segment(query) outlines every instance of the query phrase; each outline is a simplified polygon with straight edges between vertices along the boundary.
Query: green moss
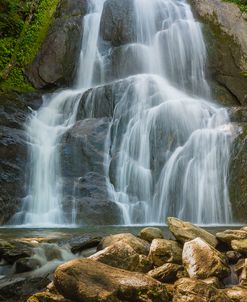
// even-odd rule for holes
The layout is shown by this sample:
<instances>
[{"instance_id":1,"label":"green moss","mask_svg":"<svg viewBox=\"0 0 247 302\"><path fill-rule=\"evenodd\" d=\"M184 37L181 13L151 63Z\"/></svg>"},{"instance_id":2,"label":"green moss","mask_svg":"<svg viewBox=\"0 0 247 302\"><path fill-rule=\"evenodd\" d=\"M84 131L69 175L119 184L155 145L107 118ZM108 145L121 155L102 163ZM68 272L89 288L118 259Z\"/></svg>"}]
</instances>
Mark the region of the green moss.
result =
<instances>
[{"instance_id":1,"label":"green moss","mask_svg":"<svg viewBox=\"0 0 247 302\"><path fill-rule=\"evenodd\" d=\"M30 64L34 59L38 52L46 35L59 0L36 0L28 1L4 0L3 8L0 3L0 90L29 91L34 90L32 86L26 81L23 71L26 65ZM14 24L12 28L9 30L5 27L3 22L7 16L11 17Z\"/></svg>"},{"instance_id":2,"label":"green moss","mask_svg":"<svg viewBox=\"0 0 247 302\"><path fill-rule=\"evenodd\" d=\"M241 10L247 12L247 0L225 0L223 1L230 2L237 4L240 8Z\"/></svg>"}]
</instances>

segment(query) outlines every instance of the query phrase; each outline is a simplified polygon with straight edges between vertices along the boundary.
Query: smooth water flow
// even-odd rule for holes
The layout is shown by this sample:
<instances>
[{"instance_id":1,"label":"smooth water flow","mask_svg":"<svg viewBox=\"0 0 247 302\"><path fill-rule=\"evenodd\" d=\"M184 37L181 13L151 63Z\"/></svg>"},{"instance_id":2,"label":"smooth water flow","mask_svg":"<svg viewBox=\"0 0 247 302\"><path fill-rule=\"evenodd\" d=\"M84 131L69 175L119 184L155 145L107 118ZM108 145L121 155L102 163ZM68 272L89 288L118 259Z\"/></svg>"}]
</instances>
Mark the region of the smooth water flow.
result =
<instances>
[{"instance_id":1,"label":"smooth water flow","mask_svg":"<svg viewBox=\"0 0 247 302\"><path fill-rule=\"evenodd\" d=\"M104 163L109 199L118 205L123 216L119 224L133 224L164 223L165 216L172 215L200 224L231 223L231 211L227 187L228 164L231 140L231 128L226 110L210 100L210 90L204 76L206 57L206 52L200 24L194 20L190 7L184 0L133 0L133 12L134 16L133 29L135 43L128 44L115 48L99 39L99 29L104 0L91 0L88 14L84 17L82 45L75 88L46 96L42 107L37 112L33 111L27 124L30 149L30 169L28 181L28 194L24 201L22 211L15 215L12 223L49 226L76 222L76 199L71 204L72 215L70 221L66 220L62 208L63 183L60 168L60 139L75 124L77 112L81 97L86 90L93 87L88 94L85 104L85 111L89 117L95 117L95 104L103 99L104 89L103 84L111 82L111 96L114 102L113 116L105 143L105 158ZM116 61L112 59L116 51L122 55Z\"/></svg>"}]
</instances>

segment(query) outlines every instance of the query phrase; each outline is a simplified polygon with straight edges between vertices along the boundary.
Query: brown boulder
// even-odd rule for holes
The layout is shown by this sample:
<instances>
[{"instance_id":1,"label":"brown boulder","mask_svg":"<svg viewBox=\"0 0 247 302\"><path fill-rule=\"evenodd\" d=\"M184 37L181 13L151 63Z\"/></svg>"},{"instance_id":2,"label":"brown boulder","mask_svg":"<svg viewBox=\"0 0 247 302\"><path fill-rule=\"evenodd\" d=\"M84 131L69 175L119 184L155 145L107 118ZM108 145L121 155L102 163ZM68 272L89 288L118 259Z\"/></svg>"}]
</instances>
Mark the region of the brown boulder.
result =
<instances>
[{"instance_id":1,"label":"brown boulder","mask_svg":"<svg viewBox=\"0 0 247 302\"><path fill-rule=\"evenodd\" d=\"M247 232L243 230L224 230L226 231L216 233L216 238L221 241L227 243L229 245L230 245L232 240L240 240L247 239Z\"/></svg>"},{"instance_id":2,"label":"brown boulder","mask_svg":"<svg viewBox=\"0 0 247 302\"><path fill-rule=\"evenodd\" d=\"M167 263L150 271L148 273L149 276L159 281L164 283L175 282L178 278L178 273L184 272L184 269L182 265L175 264L171 263Z\"/></svg>"},{"instance_id":3,"label":"brown boulder","mask_svg":"<svg viewBox=\"0 0 247 302\"><path fill-rule=\"evenodd\" d=\"M197 238L193 240L185 243L183 251L182 259L183 257L183 263L188 273L191 278L204 279L212 277L224 278L230 274L230 270L227 264L226 258L219 252L200 238Z\"/></svg>"},{"instance_id":4,"label":"brown boulder","mask_svg":"<svg viewBox=\"0 0 247 302\"><path fill-rule=\"evenodd\" d=\"M168 299L166 289L164 285L150 277L140 273L136 273L123 270L109 266L91 259L77 259L68 262L58 267L55 272L54 277L54 284L59 293L68 299L73 301L90 302L125 302L129 301L142 302L147 301L164 302L168 302Z\"/></svg>"},{"instance_id":5,"label":"brown boulder","mask_svg":"<svg viewBox=\"0 0 247 302\"><path fill-rule=\"evenodd\" d=\"M242 239L244 240L232 240L231 242L231 246L233 249L233 250L245 255L247 255L247 239Z\"/></svg>"},{"instance_id":6,"label":"brown boulder","mask_svg":"<svg viewBox=\"0 0 247 302\"><path fill-rule=\"evenodd\" d=\"M151 243L153 239L158 239L156 238L163 239L164 237L163 232L158 228L150 227L146 227L140 231L139 236L140 238L147 241Z\"/></svg>"},{"instance_id":7,"label":"brown boulder","mask_svg":"<svg viewBox=\"0 0 247 302\"><path fill-rule=\"evenodd\" d=\"M169 229L174 236L179 242L184 243L188 241L192 240L198 237L202 238L205 241L214 247L217 245L217 241L216 237L212 234L199 227L194 225L189 222L186 222L174 217L167 217L167 222Z\"/></svg>"},{"instance_id":8,"label":"brown boulder","mask_svg":"<svg viewBox=\"0 0 247 302\"><path fill-rule=\"evenodd\" d=\"M154 265L159 266L160 266L166 263L174 263L181 264L182 260L182 250L180 246L176 241L161 239L154 239L150 247L149 257L154 264Z\"/></svg>"},{"instance_id":9,"label":"brown boulder","mask_svg":"<svg viewBox=\"0 0 247 302\"><path fill-rule=\"evenodd\" d=\"M247 287L241 286L235 286L233 287L224 289L223 291L226 295L228 297L234 302L247 302Z\"/></svg>"}]
</instances>

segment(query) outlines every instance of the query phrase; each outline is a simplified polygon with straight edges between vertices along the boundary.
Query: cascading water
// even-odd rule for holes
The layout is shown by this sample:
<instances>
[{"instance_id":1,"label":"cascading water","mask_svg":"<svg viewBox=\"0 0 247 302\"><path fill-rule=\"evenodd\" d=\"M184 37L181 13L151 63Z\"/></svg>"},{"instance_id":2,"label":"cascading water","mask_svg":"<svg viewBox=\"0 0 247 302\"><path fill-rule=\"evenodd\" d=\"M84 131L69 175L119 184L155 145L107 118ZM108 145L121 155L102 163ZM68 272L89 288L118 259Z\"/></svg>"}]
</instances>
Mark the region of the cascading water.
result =
<instances>
[{"instance_id":1,"label":"cascading water","mask_svg":"<svg viewBox=\"0 0 247 302\"><path fill-rule=\"evenodd\" d=\"M95 117L95 106L101 99L104 86L96 86L112 81L110 85L115 107L105 146L105 174L107 181L109 198L117 204L122 212L122 219L119 223L129 224L142 223L163 223L166 216L171 215L202 224L217 223L230 223L231 215L227 187L227 176L231 135L227 111L210 101L210 90L204 76L204 70L206 54L200 24L194 20L190 7L185 0L133 0L134 4L136 42L121 46L122 56L126 58L119 75L109 74L109 59L115 48L101 42L99 38L99 29L104 0L91 0L89 12L84 18L83 35L80 59L75 89L67 90L44 97L44 104L37 112L33 112L27 125L27 130L30 141L30 159L29 190L21 212L15 215L13 222L17 224L43 225L60 224L66 223L61 204L63 184L60 169L59 147L62 135L76 123L77 110L82 94L92 86L85 103L85 111L89 117ZM72 221L76 220L76 200L73 200ZM96 64L98 68L98 76L94 76Z\"/></svg>"},{"instance_id":2,"label":"cascading water","mask_svg":"<svg viewBox=\"0 0 247 302\"><path fill-rule=\"evenodd\" d=\"M109 186L109 193L122 210L124 224L143 223L163 223L168 214L202 224L219 223L230 223L231 213L227 188L227 176L231 135L228 117L226 110L205 99L210 99L210 91L204 76L204 70L206 53L200 26L193 18L190 7L185 1L173 0L135 0L137 43L132 45L139 54L145 74L129 78L124 94L117 101L109 136L112 145L110 151L115 159L116 172L111 179L113 185ZM111 166L111 159L108 159L109 171Z\"/></svg>"},{"instance_id":3,"label":"cascading water","mask_svg":"<svg viewBox=\"0 0 247 302\"><path fill-rule=\"evenodd\" d=\"M30 171L28 179L28 185L29 191L23 203L22 211L16 214L12 220L16 224L25 224L33 226L45 226L60 225L66 222L61 205L63 184L61 179L60 166L59 144L62 136L76 121L77 108L82 94L86 90L92 86L93 80L94 64L97 59L97 41L101 14L103 7L104 0L91 0L88 13L84 18L83 23L83 35L79 66L75 89L67 90L47 96L43 96L43 105L37 112L33 112L27 124L27 133L30 140Z\"/></svg>"}]
</instances>

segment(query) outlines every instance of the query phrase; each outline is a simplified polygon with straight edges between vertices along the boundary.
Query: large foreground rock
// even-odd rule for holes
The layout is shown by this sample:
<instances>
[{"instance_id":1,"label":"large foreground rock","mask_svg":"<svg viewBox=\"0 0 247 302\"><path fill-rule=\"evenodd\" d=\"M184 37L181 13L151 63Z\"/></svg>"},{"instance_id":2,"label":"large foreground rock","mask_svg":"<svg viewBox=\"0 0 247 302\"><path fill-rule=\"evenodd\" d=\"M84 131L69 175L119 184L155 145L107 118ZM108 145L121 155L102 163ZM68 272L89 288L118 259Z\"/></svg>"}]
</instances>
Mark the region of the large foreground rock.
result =
<instances>
[{"instance_id":1,"label":"large foreground rock","mask_svg":"<svg viewBox=\"0 0 247 302\"><path fill-rule=\"evenodd\" d=\"M209 66L211 75L215 81L222 85L222 87L232 94L233 99L235 98L242 104L247 104L247 77L243 75L247 68L247 13L243 13L240 9L238 5L226 1L216 0L190 0L195 10L199 15L208 28L205 35L207 43L208 49Z\"/></svg>"},{"instance_id":2,"label":"large foreground rock","mask_svg":"<svg viewBox=\"0 0 247 302\"><path fill-rule=\"evenodd\" d=\"M214 247L217 245L217 241L216 237L212 234L201 228L196 226L189 222L186 222L174 217L167 217L167 222L169 229L176 239L183 244L184 243L188 241L192 240L198 237L202 238L205 241Z\"/></svg>"},{"instance_id":3,"label":"large foreground rock","mask_svg":"<svg viewBox=\"0 0 247 302\"><path fill-rule=\"evenodd\" d=\"M214 287L203 282L198 280L186 278L185 278L178 280L175 284L174 295L173 302L231 302L233 301L229 298L222 292L218 290Z\"/></svg>"},{"instance_id":4,"label":"large foreground rock","mask_svg":"<svg viewBox=\"0 0 247 302\"><path fill-rule=\"evenodd\" d=\"M51 86L69 85L73 80L75 73L79 56L82 27L82 19L87 12L87 7L88 5L87 0L61 0L56 11L53 22L48 31L47 35L39 52L31 65L26 68L26 75L35 88L39 89L53 87Z\"/></svg>"},{"instance_id":5,"label":"large foreground rock","mask_svg":"<svg viewBox=\"0 0 247 302\"><path fill-rule=\"evenodd\" d=\"M226 258L219 252L200 238L197 238L193 240L185 243L183 250L183 263L188 273L191 278L204 279L211 277L223 278L229 275L230 271L229 267L228 267Z\"/></svg>"},{"instance_id":6,"label":"large foreground rock","mask_svg":"<svg viewBox=\"0 0 247 302\"><path fill-rule=\"evenodd\" d=\"M223 292L232 300L230 301L239 302L246 302L247 300L247 287L241 286L233 286L235 287L228 288L223 290Z\"/></svg>"},{"instance_id":7,"label":"large foreground rock","mask_svg":"<svg viewBox=\"0 0 247 302\"><path fill-rule=\"evenodd\" d=\"M143 274L130 272L112 267L90 259L77 259L66 263L58 267L54 275L54 283L59 293L63 295L66 298L74 301L89 302L118 302L122 301L125 302L129 301L141 302L145 301L168 302L167 292L165 286L159 282Z\"/></svg>"},{"instance_id":8,"label":"large foreground rock","mask_svg":"<svg viewBox=\"0 0 247 302\"><path fill-rule=\"evenodd\" d=\"M229 245L231 245L231 241L234 240L240 240L247 239L247 232L243 230L224 230L226 231L216 233L216 237L221 241L227 243Z\"/></svg>"}]
</instances>

